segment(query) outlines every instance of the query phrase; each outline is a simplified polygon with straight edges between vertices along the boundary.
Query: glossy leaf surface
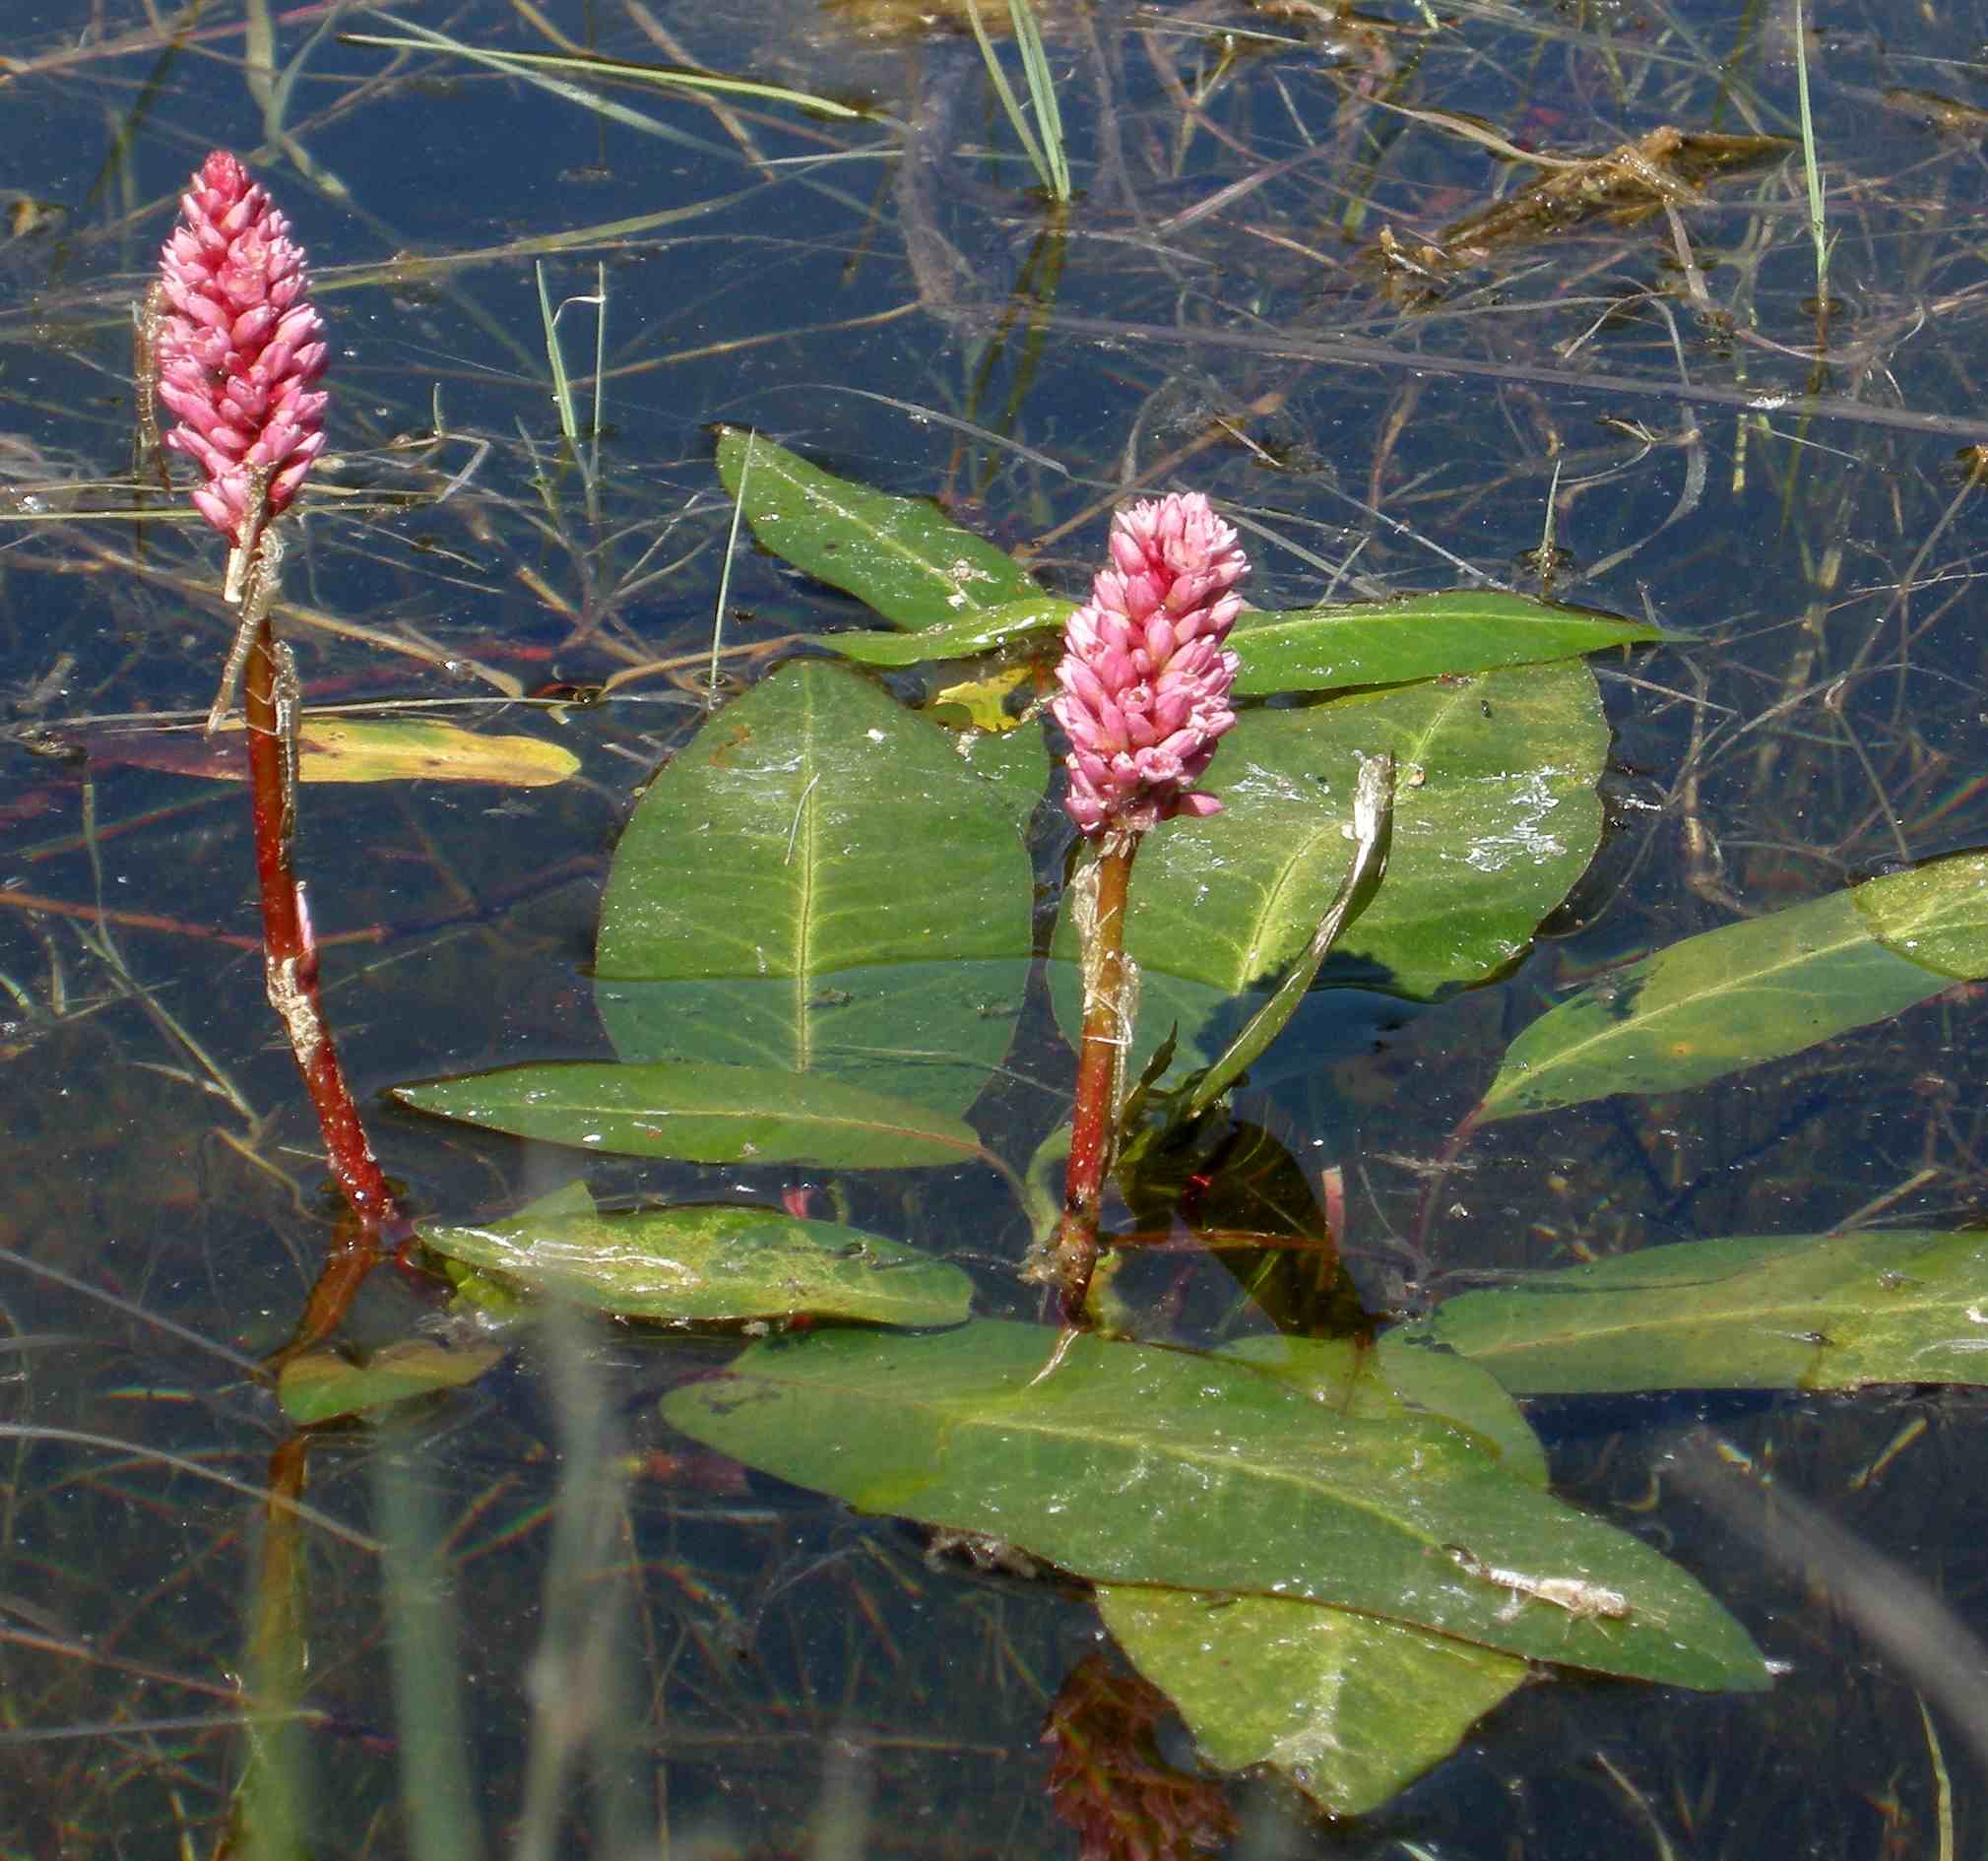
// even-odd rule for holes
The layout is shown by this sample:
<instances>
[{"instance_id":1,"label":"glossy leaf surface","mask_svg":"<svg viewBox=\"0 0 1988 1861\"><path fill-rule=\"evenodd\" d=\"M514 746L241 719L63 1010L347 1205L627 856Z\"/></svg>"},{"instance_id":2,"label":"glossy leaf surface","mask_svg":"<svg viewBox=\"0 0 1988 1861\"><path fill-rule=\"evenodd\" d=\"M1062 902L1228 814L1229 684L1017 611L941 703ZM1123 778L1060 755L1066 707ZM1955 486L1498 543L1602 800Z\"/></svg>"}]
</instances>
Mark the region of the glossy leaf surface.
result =
<instances>
[{"instance_id":1,"label":"glossy leaf surface","mask_svg":"<svg viewBox=\"0 0 1988 1861\"><path fill-rule=\"evenodd\" d=\"M700 1163L802 1163L824 1167L901 1167L969 1162L981 1155L972 1127L929 1107L892 1099L824 1076L792 1074L768 1068L665 1062L634 1064L576 1062L526 1065L396 1089L393 1096L417 1109L520 1136L614 1154L672 1158Z\"/></svg>"},{"instance_id":2,"label":"glossy leaf surface","mask_svg":"<svg viewBox=\"0 0 1988 1861\"><path fill-rule=\"evenodd\" d=\"M972 1282L957 1268L893 1241L832 1222L802 1219L764 1207L690 1204L623 1213L521 1211L511 1218L470 1226L422 1224L420 1238L429 1249L483 1271L497 1272L536 1292L619 1316L687 1323L812 1316L910 1325L956 1324L968 1316Z\"/></svg>"},{"instance_id":3,"label":"glossy leaf surface","mask_svg":"<svg viewBox=\"0 0 1988 1861\"><path fill-rule=\"evenodd\" d=\"M1245 695L1390 684L1570 658L1611 647L1661 639L1661 630L1644 623L1554 605L1494 590L1465 590L1409 597L1398 602L1334 606L1288 611L1249 610L1240 617L1229 641L1243 662L1235 689Z\"/></svg>"},{"instance_id":4,"label":"glossy leaf surface","mask_svg":"<svg viewBox=\"0 0 1988 1861\"><path fill-rule=\"evenodd\" d=\"M819 643L850 659L877 667L905 667L926 662L970 657L1016 638L1034 634L1059 634L1076 604L1041 592L989 609L979 609L957 619L910 633L871 631L821 634Z\"/></svg>"},{"instance_id":5,"label":"glossy leaf surface","mask_svg":"<svg viewBox=\"0 0 1988 1861\"><path fill-rule=\"evenodd\" d=\"M1223 740L1205 786L1223 799L1225 812L1204 820L1174 819L1146 838L1135 863L1125 943L1141 972L1142 1001L1129 1063L1135 1071L1175 1022L1181 1029L1180 1070L1212 1059L1248 1012L1234 997L1267 990L1308 945L1344 873L1351 848L1346 831L1361 756L1391 749L1398 769L1387 878L1334 953L1382 971L1362 979L1412 995L1485 976L1513 958L1583 871L1601 833L1595 785L1610 739L1592 674L1581 664L1545 666L1245 716ZM1059 1023L1072 1038L1079 1024L1073 963L1062 962L1050 975ZM1058 928L1057 954L1076 955L1067 910Z\"/></svg>"},{"instance_id":6,"label":"glossy leaf surface","mask_svg":"<svg viewBox=\"0 0 1988 1861\"><path fill-rule=\"evenodd\" d=\"M827 473L765 437L728 426L718 436L717 463L726 488L741 505L760 545L817 579L855 595L896 627L927 628L1026 600L1041 601L1044 592L1008 555L953 522L930 500L892 495Z\"/></svg>"},{"instance_id":7,"label":"glossy leaf surface","mask_svg":"<svg viewBox=\"0 0 1988 1861\"><path fill-rule=\"evenodd\" d=\"M1271 1594L1349 1606L1524 1655L1702 1688L1764 1686L1764 1665L1738 1624L1683 1571L1646 1546L1518 1480L1465 1435L1431 1417L1348 1420L1279 1380L1218 1358L1081 1336L1041 1382L1055 1334L1037 1326L983 1321L934 1336L827 1333L751 1347L725 1378L672 1392L665 1417L702 1442L782 1477L833 1493L862 1508L993 1535L1094 1580ZM1534 1597L1512 1610L1508 1591L1458 1567L1444 1551L1460 1544L1485 1564L1610 1586L1633 1601L1626 1620L1585 1619Z\"/></svg>"},{"instance_id":8,"label":"glossy leaf surface","mask_svg":"<svg viewBox=\"0 0 1988 1861\"><path fill-rule=\"evenodd\" d=\"M604 900L595 976L597 1001L610 1039L624 1060L719 1061L839 1080L945 1112L963 1112L1008 1050L1029 961L1033 879L1010 796L964 763L951 735L907 711L863 675L825 661L790 664L712 717L651 783L619 842Z\"/></svg>"},{"instance_id":9,"label":"glossy leaf surface","mask_svg":"<svg viewBox=\"0 0 1988 1861\"><path fill-rule=\"evenodd\" d=\"M1621 1093L1680 1091L1809 1047L1900 1012L1962 979L1988 975L1988 860L1964 854L1689 938L1611 973L1530 1024L1511 1044L1479 1112L1483 1123Z\"/></svg>"},{"instance_id":10,"label":"glossy leaf surface","mask_svg":"<svg viewBox=\"0 0 1988 1861\"><path fill-rule=\"evenodd\" d=\"M1490 1371L1514 1393L1611 1393L1668 1387L1844 1389L1885 1382L1984 1382L1988 1369L1988 1234L1895 1231L1834 1236L1737 1238L1657 1247L1534 1277L1517 1287L1468 1292L1443 1304L1425 1333Z\"/></svg>"},{"instance_id":11,"label":"glossy leaf surface","mask_svg":"<svg viewBox=\"0 0 1988 1861\"><path fill-rule=\"evenodd\" d=\"M1270 1765L1328 1812L1348 1816L1375 1807L1451 1751L1471 1725L1525 1680L1527 1664L1508 1654L1367 1615L1274 1597L1208 1594L1106 1584L1096 1597L1105 1622L1141 1672L1171 1695L1207 1761L1229 1770ZM1496 1452L1509 1471L1537 1489L1547 1486L1545 1450L1507 1390L1489 1372L1450 1351L1415 1345L1390 1332L1366 1349L1348 1341L1263 1335L1220 1352L1289 1382L1333 1413L1364 1421L1430 1413L1465 1430Z\"/></svg>"}]
</instances>

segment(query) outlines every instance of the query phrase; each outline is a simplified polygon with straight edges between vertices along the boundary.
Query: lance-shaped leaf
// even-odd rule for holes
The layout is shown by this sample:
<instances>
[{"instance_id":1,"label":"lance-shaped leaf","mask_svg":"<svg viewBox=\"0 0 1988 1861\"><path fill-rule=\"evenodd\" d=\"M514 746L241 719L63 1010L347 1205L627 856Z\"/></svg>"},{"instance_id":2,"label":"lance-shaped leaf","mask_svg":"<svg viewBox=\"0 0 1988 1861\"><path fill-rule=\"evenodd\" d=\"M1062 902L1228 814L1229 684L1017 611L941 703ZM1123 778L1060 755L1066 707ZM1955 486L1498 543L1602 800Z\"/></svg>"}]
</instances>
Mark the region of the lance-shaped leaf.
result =
<instances>
[{"instance_id":1,"label":"lance-shaped leaf","mask_svg":"<svg viewBox=\"0 0 1988 1861\"><path fill-rule=\"evenodd\" d=\"M1661 629L1642 623L1492 590L1466 590L1409 597L1397 602L1322 607L1307 610L1246 611L1239 619L1229 641L1243 662L1234 689L1240 695L1381 685L1581 656L1602 649L1662 639Z\"/></svg>"},{"instance_id":2,"label":"lance-shaped leaf","mask_svg":"<svg viewBox=\"0 0 1988 1861\"><path fill-rule=\"evenodd\" d=\"M1362 757L1391 751L1398 769L1387 880L1335 950L1367 970L1353 979L1416 995L1485 976L1515 957L1584 869L1599 837L1602 812L1594 789L1610 738L1592 673L1569 663L1246 715L1224 739L1204 786L1222 798L1225 811L1206 820L1173 819L1148 836L1138 856L1127 920L1126 949L1141 970L1141 1009L1127 1065L1135 1072L1170 1027L1178 1024L1182 1069L1210 1061L1247 1018L1249 1005L1232 998L1268 989L1311 940L1346 868L1346 815ZM1074 963L1057 962L1050 973L1058 1020L1073 1040L1080 1021ZM1055 952L1073 959L1077 947L1066 908Z\"/></svg>"},{"instance_id":3,"label":"lance-shaped leaf","mask_svg":"<svg viewBox=\"0 0 1988 1861\"><path fill-rule=\"evenodd\" d=\"M420 1239L432 1251L485 1272L496 1273L540 1294L619 1316L683 1323L817 1317L922 1326L957 1323L967 1317L973 1285L961 1270L893 1241L833 1222L797 1218L781 1210L733 1204L683 1205L604 1215L589 1206L555 1211L528 1207L507 1218L472 1225L421 1224Z\"/></svg>"},{"instance_id":4,"label":"lance-shaped leaf","mask_svg":"<svg viewBox=\"0 0 1988 1861\"><path fill-rule=\"evenodd\" d=\"M1740 1626L1684 1571L1635 1539L1536 1490L1444 1422L1416 1415L1376 1422L1337 1416L1289 1383L1219 1358L1078 1336L1047 1377L1052 1334L1041 1327L983 1321L939 1335L829 1333L748 1349L726 1378L673 1392L664 1407L672 1424L737 1458L873 1510L998 1537L1092 1580L1238 1591L1342 1605L1526 1656L1700 1688L1761 1688L1764 1665ZM1624 1598L1614 1618L1554 1605L1543 1592L1519 1597L1488 1573L1502 1570Z\"/></svg>"},{"instance_id":5,"label":"lance-shaped leaf","mask_svg":"<svg viewBox=\"0 0 1988 1861\"><path fill-rule=\"evenodd\" d=\"M798 455L752 432L727 426L718 433L718 468L726 487L740 503L759 544L820 581L853 593L897 628L926 628L1027 600L1042 601L1044 592L1011 557L953 522L929 500L888 494L821 471Z\"/></svg>"},{"instance_id":6,"label":"lance-shaped leaf","mask_svg":"<svg viewBox=\"0 0 1988 1861\"><path fill-rule=\"evenodd\" d=\"M1984 1382L1988 1375L1988 1235L1909 1230L1829 1236L1745 1237L1657 1247L1532 1277L1519 1287L1468 1292L1443 1304L1425 1334L1480 1363L1515 1393L1611 1393L1668 1387L1848 1389L1879 1382Z\"/></svg>"},{"instance_id":7,"label":"lance-shaped leaf","mask_svg":"<svg viewBox=\"0 0 1988 1861\"><path fill-rule=\"evenodd\" d=\"M667 1062L627 1064L577 1062L525 1065L395 1089L394 1096L417 1109L516 1135L603 1152L715 1164L805 1164L826 1168L890 1168L969 1162L983 1155L976 1134L963 1122L919 1104L890 1098L823 1075L797 1075L769 1068Z\"/></svg>"},{"instance_id":8,"label":"lance-shaped leaf","mask_svg":"<svg viewBox=\"0 0 1988 1861\"><path fill-rule=\"evenodd\" d=\"M1245 610L1228 640L1242 662L1235 688L1239 696L1385 685L1574 657L1605 649L1659 640L1663 633L1652 625L1490 590L1416 595L1395 602L1329 606L1298 610ZM823 635L823 645L866 663L891 667L971 655L1033 633L1049 634L1066 624L1072 603L1038 594L1034 598L911 634L870 632Z\"/></svg>"},{"instance_id":9,"label":"lance-shaped leaf","mask_svg":"<svg viewBox=\"0 0 1988 1861\"><path fill-rule=\"evenodd\" d=\"M1529 1025L1512 1043L1477 1114L1480 1123L1570 1105L1619 1092L1652 1093L1681 1090L1804 1049L1902 1011L1961 979L1988 976L1988 858L1970 852L1689 938L1609 974Z\"/></svg>"},{"instance_id":10,"label":"lance-shaped leaf","mask_svg":"<svg viewBox=\"0 0 1988 1861\"><path fill-rule=\"evenodd\" d=\"M1019 1010L1029 958L1033 878L1010 798L961 760L951 736L901 707L861 674L821 661L788 665L709 720L651 783L618 843L603 905L595 976L597 1001L609 1037L624 1060L719 1061L839 1080L947 1113L965 1111L1005 1054Z\"/></svg>"},{"instance_id":11,"label":"lance-shaped leaf","mask_svg":"<svg viewBox=\"0 0 1988 1861\"><path fill-rule=\"evenodd\" d=\"M1016 638L1035 634L1056 635L1065 626L1075 603L1039 593L990 609L978 609L959 618L912 633L869 631L822 634L818 643L860 663L882 667L905 667L926 662L970 657Z\"/></svg>"}]
</instances>

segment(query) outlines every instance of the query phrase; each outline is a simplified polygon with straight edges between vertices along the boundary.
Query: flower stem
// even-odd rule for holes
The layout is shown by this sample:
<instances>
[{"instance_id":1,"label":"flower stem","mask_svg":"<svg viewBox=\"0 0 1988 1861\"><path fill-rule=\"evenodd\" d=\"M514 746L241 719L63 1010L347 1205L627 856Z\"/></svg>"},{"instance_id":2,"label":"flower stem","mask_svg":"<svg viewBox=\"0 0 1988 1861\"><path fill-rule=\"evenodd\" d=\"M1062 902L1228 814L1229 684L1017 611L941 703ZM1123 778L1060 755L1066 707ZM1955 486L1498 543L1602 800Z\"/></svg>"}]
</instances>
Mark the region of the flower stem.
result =
<instances>
[{"instance_id":1,"label":"flower stem","mask_svg":"<svg viewBox=\"0 0 1988 1861\"><path fill-rule=\"evenodd\" d=\"M1130 869L1139 835L1122 828L1106 833L1085 883L1093 889L1083 928L1084 1014L1062 1214L1053 1249L1054 1280L1060 1290L1064 1323L1080 1325L1098 1251L1098 1229L1104 1189L1115 1159L1120 1089L1133 1016L1129 968L1123 952L1123 927Z\"/></svg>"},{"instance_id":2,"label":"flower stem","mask_svg":"<svg viewBox=\"0 0 1988 1861\"><path fill-rule=\"evenodd\" d=\"M361 1227L396 1247L412 1232L372 1153L321 1009L317 982L318 962L290 854L294 785L289 760L294 721L278 716L278 677L281 652L265 614L249 655L243 695L257 867L261 890L266 981L271 1003L284 1023L306 1087L316 1109L332 1173Z\"/></svg>"}]
</instances>

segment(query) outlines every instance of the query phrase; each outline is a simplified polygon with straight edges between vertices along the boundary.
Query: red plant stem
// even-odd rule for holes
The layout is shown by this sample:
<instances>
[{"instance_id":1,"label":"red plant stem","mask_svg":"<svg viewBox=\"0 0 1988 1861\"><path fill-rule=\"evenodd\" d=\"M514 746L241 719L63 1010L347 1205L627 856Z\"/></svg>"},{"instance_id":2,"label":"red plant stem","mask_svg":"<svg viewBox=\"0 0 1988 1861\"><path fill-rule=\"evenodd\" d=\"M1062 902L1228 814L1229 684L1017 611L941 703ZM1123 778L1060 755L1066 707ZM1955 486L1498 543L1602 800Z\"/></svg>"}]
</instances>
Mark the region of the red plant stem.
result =
<instances>
[{"instance_id":1,"label":"red plant stem","mask_svg":"<svg viewBox=\"0 0 1988 1861\"><path fill-rule=\"evenodd\" d=\"M1085 983L1085 1011L1072 1116L1071 1143L1066 1169L1063 1212L1055 1243L1056 1279L1061 1290L1063 1319L1068 1326L1084 1323L1083 1311L1098 1251L1098 1230L1104 1190L1115 1158L1120 1088L1131 1018L1123 947L1123 925L1130 869L1139 835L1119 828L1108 831L1101 843L1090 879L1095 888L1082 960Z\"/></svg>"},{"instance_id":2,"label":"red plant stem","mask_svg":"<svg viewBox=\"0 0 1988 1861\"><path fill-rule=\"evenodd\" d=\"M398 1247L411 1232L370 1148L320 1005L317 982L318 957L309 935L291 857L289 823L285 817L291 796L276 705L274 641L265 617L249 656L243 694L256 858L261 894L266 981L271 1003L283 1021L321 1126L330 1168L352 1210L367 1233Z\"/></svg>"}]
</instances>

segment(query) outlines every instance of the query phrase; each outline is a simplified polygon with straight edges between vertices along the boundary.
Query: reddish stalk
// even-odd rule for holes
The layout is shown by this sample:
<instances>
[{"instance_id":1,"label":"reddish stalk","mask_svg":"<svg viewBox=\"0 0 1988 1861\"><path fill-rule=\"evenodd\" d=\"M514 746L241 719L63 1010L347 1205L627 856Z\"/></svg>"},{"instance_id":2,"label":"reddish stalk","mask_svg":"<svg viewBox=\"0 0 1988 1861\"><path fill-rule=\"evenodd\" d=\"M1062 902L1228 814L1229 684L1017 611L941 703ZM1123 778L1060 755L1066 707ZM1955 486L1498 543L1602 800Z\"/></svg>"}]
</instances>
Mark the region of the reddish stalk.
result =
<instances>
[{"instance_id":1,"label":"reddish stalk","mask_svg":"<svg viewBox=\"0 0 1988 1861\"><path fill-rule=\"evenodd\" d=\"M1085 1008L1072 1116L1071 1144L1066 1168L1063 1211L1053 1246L1050 1265L1067 1326L1080 1324L1097 1257L1103 1194L1116 1156L1118 1112L1124 1057L1133 1017L1122 942L1129 874L1139 836L1122 831L1105 836L1090 872L1080 881L1092 889L1084 935Z\"/></svg>"},{"instance_id":2,"label":"reddish stalk","mask_svg":"<svg viewBox=\"0 0 1988 1861\"><path fill-rule=\"evenodd\" d=\"M1068 618L1052 712L1068 737L1066 812L1097 854L1076 879L1075 918L1082 952L1084 1012L1063 1207L1055 1235L1032 1251L1023 1275L1058 1289L1065 1334L1052 1368L1082 1324L1098 1252L1101 1199L1115 1160L1123 1061L1134 1022L1133 976L1122 947L1130 865L1142 835L1175 816L1205 817L1221 810L1218 798L1194 788L1235 718L1229 702L1239 659L1223 646L1243 603L1235 590L1248 565L1231 530L1198 493L1177 493L1119 510L1110 537L1110 565L1095 576L1091 598Z\"/></svg>"},{"instance_id":3,"label":"reddish stalk","mask_svg":"<svg viewBox=\"0 0 1988 1861\"><path fill-rule=\"evenodd\" d=\"M318 988L318 959L291 856L292 786L276 693L277 658L270 624L265 614L249 654L243 692L257 869L261 892L266 983L269 998L284 1024L322 1129L330 1170L353 1212L368 1234L397 1247L411 1232L374 1157L321 1008Z\"/></svg>"}]
</instances>

